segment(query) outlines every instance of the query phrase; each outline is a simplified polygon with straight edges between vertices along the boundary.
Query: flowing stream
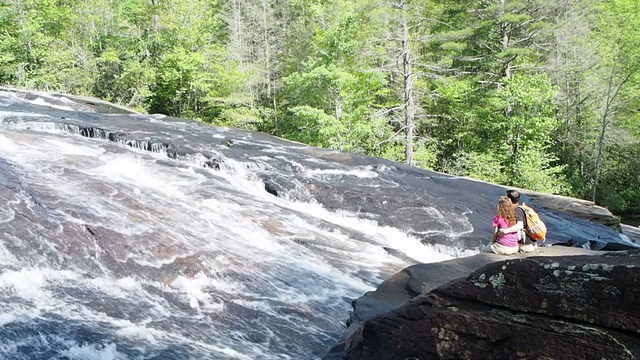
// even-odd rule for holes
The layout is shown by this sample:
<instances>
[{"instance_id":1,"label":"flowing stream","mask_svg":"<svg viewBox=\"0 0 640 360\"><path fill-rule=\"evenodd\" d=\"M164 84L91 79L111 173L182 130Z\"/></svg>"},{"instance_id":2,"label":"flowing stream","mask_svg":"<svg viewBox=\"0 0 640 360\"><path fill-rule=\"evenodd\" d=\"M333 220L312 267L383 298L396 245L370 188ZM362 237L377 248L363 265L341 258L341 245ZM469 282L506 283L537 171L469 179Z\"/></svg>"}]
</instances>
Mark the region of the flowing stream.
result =
<instances>
[{"instance_id":1,"label":"flowing stream","mask_svg":"<svg viewBox=\"0 0 640 360\"><path fill-rule=\"evenodd\" d=\"M393 170L384 165L342 164L331 159L341 154L270 139L255 134L205 126L158 116L95 113L84 108L82 103L43 95L29 99L11 92L0 92L0 359L320 359L342 332L353 299L376 287L384 278L413 263L439 261L473 253L453 242L426 244L418 235L428 233L452 240L475 229L463 216L447 216L446 210L421 205L422 216L429 215L435 225L411 231L381 223L380 214L364 213L355 206L327 206L318 200L319 195L339 201L355 202L340 196L338 189L352 183L367 189L355 194L365 200L367 193L404 186L383 173ZM165 139L183 148L167 157ZM273 180L278 197L264 185L266 177ZM130 142L122 130L143 142ZM194 152L193 142L207 151Z\"/></svg>"}]
</instances>

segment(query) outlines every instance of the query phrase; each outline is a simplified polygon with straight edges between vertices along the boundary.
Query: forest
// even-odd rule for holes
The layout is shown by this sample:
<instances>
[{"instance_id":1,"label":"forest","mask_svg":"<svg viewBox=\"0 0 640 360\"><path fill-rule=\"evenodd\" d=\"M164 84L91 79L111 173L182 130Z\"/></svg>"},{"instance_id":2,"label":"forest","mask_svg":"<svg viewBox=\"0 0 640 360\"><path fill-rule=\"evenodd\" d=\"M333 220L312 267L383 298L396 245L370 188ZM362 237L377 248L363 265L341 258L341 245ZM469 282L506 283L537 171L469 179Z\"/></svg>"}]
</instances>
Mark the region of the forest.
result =
<instances>
[{"instance_id":1,"label":"forest","mask_svg":"<svg viewBox=\"0 0 640 360\"><path fill-rule=\"evenodd\" d=\"M495 183L591 200L619 215L640 213L640 2L635 0L114 0L0 0L0 85L96 97L148 113L160 113L224 126L256 130L315 146L376 156L458 176L467 176Z\"/></svg>"}]
</instances>

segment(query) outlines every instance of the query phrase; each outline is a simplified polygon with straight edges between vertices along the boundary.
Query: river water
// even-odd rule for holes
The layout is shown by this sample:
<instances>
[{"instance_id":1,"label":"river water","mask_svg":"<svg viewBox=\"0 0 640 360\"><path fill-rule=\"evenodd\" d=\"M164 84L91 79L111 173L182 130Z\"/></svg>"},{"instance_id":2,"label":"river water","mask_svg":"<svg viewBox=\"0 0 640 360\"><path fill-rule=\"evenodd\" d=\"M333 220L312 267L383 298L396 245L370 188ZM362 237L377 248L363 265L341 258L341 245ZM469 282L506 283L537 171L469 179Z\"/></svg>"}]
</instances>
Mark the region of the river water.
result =
<instances>
[{"instance_id":1,"label":"river water","mask_svg":"<svg viewBox=\"0 0 640 360\"><path fill-rule=\"evenodd\" d=\"M43 94L28 99L14 92L0 92L0 359L319 359L343 331L351 300L376 287L385 277L413 263L439 261L476 252L454 241L475 229L465 216L450 216L447 212L469 213L457 205L437 208L425 204L412 208L434 224L425 228L401 229L364 210L367 197L379 190L399 188L401 184L384 175L389 165L334 162L342 154L303 147L299 144L261 138L257 134L210 127L158 116L96 113L80 103ZM350 183L369 189L343 196L335 189ZM169 157L162 139L168 139L182 147ZM81 124L106 130L105 134L88 134ZM192 151L194 139L207 146L205 151ZM127 143L127 136L141 139L142 143ZM441 241L424 242L425 233ZM353 198L363 198L363 203L354 207ZM403 215L393 210L386 218ZM273 189L266 191L267 177ZM338 206L342 200L352 205ZM224 152L235 152L235 159Z\"/></svg>"}]
</instances>

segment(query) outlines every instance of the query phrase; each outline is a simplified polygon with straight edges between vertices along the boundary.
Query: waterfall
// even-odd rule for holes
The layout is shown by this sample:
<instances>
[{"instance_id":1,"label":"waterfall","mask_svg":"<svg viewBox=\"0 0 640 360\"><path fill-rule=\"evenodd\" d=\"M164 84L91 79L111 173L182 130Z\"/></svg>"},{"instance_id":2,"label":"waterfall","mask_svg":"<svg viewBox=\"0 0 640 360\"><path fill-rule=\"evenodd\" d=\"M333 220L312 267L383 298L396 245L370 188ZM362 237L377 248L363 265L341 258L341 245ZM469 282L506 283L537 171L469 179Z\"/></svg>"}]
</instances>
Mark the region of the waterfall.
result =
<instances>
[{"instance_id":1,"label":"waterfall","mask_svg":"<svg viewBox=\"0 0 640 360\"><path fill-rule=\"evenodd\" d=\"M351 300L376 287L384 278L413 263L439 261L475 253L474 247L464 245L475 229L467 215L475 212L463 204L444 202L410 185L411 173L395 164L327 150L316 149L251 132L212 127L180 119L132 114L105 114L90 111L86 104L43 96L31 101L12 92L0 92L0 315L0 356L4 359L44 358L55 359L319 359L343 331Z\"/></svg>"}]
</instances>

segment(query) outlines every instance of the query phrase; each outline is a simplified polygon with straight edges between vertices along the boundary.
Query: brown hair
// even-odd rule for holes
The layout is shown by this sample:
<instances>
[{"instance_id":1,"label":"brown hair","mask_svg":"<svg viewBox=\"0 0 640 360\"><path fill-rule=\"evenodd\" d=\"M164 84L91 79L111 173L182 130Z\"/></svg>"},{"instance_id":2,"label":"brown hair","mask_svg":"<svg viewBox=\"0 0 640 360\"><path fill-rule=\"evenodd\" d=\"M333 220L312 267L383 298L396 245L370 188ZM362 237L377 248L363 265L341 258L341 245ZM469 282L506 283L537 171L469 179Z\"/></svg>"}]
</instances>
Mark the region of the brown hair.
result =
<instances>
[{"instance_id":1,"label":"brown hair","mask_svg":"<svg viewBox=\"0 0 640 360\"><path fill-rule=\"evenodd\" d=\"M497 214L499 217L503 217L507 222L511 226L516 223L515 207L510 198L506 196L501 196L498 201Z\"/></svg>"}]
</instances>

